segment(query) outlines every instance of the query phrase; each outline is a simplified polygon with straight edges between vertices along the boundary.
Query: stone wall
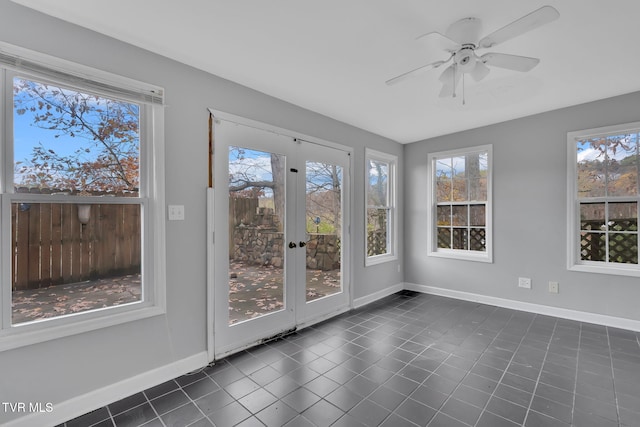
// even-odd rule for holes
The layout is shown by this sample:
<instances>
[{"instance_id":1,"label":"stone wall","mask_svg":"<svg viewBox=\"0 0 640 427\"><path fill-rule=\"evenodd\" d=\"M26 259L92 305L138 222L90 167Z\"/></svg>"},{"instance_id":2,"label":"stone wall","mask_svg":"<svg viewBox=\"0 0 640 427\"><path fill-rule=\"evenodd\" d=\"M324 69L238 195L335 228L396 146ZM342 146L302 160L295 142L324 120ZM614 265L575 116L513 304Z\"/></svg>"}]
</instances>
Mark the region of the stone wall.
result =
<instances>
[{"instance_id":1,"label":"stone wall","mask_svg":"<svg viewBox=\"0 0 640 427\"><path fill-rule=\"evenodd\" d=\"M230 258L234 261L242 262L253 265L268 265L280 268L284 265L284 249L289 245L284 240L284 234L278 230L276 217L271 208L259 208L251 219L247 220L248 224L242 223L232 226L232 245L230 245ZM306 260L307 268L321 270L336 270L340 268L340 242L337 235L315 234L309 234L310 239L306 246Z\"/></svg>"}]
</instances>

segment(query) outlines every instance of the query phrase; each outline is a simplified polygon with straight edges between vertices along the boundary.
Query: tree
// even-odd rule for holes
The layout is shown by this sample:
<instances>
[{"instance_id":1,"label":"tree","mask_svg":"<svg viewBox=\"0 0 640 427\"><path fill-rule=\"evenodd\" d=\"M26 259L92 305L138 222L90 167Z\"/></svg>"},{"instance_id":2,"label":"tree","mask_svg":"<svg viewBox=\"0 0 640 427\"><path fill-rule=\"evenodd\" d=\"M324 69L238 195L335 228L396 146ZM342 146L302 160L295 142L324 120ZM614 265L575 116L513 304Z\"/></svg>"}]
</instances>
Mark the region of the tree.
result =
<instances>
[{"instance_id":1,"label":"tree","mask_svg":"<svg viewBox=\"0 0 640 427\"><path fill-rule=\"evenodd\" d=\"M321 230L325 233L339 233L341 228L341 194L342 168L336 165L319 162L307 162L306 169L306 197L307 231ZM317 225L313 220L320 217L321 223Z\"/></svg>"},{"instance_id":2,"label":"tree","mask_svg":"<svg viewBox=\"0 0 640 427\"><path fill-rule=\"evenodd\" d=\"M279 221L280 232L284 223L285 201L285 156L273 153L269 153L232 146L229 149L229 189L230 197L273 198L274 212Z\"/></svg>"},{"instance_id":3,"label":"tree","mask_svg":"<svg viewBox=\"0 0 640 427\"><path fill-rule=\"evenodd\" d=\"M139 185L139 150L140 146L139 105L25 79L14 79L14 111L19 116L31 117L31 125L44 131L45 141L36 143L30 139L27 143L32 147L31 158L15 161L15 184L78 191L94 191L117 192L125 190L137 192ZM14 131L22 137L31 139L27 130L18 128Z\"/></svg>"}]
</instances>

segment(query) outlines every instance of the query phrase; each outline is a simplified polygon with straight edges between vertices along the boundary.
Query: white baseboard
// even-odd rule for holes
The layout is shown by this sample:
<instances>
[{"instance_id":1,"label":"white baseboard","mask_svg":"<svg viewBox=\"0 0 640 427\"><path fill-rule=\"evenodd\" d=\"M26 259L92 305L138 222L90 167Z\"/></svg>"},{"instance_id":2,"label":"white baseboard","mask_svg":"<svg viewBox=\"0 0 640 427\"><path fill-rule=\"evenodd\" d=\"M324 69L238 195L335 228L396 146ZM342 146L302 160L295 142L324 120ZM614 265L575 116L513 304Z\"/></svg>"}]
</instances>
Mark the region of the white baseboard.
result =
<instances>
[{"instance_id":1,"label":"white baseboard","mask_svg":"<svg viewBox=\"0 0 640 427\"><path fill-rule=\"evenodd\" d=\"M404 289L424 293L448 297L461 300L476 302L512 309L578 321L583 322L596 324L640 332L640 321L587 312L518 301L460 291L437 287L410 283L404 283Z\"/></svg>"},{"instance_id":2,"label":"white baseboard","mask_svg":"<svg viewBox=\"0 0 640 427\"><path fill-rule=\"evenodd\" d=\"M209 363L206 351L194 355L107 386L81 395L63 402L54 404L53 411L32 413L8 422L2 426L12 427L55 426L59 424L139 392L205 366Z\"/></svg>"},{"instance_id":3,"label":"white baseboard","mask_svg":"<svg viewBox=\"0 0 640 427\"><path fill-rule=\"evenodd\" d=\"M384 289L365 296L353 300L353 308L359 308L368 304L395 293L401 291L406 288L404 283L399 283L392 286Z\"/></svg>"}]
</instances>

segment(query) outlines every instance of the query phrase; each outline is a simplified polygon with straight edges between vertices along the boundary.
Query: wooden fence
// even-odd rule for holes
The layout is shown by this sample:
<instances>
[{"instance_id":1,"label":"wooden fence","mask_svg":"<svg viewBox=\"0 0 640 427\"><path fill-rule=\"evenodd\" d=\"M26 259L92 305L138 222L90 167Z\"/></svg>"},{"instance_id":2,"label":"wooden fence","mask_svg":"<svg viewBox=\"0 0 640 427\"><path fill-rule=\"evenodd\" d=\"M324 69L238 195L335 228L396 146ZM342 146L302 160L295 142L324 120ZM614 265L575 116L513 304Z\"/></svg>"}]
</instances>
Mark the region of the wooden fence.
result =
<instances>
[{"instance_id":1,"label":"wooden fence","mask_svg":"<svg viewBox=\"0 0 640 427\"><path fill-rule=\"evenodd\" d=\"M581 220L581 229L582 229L580 246L581 256L581 260L596 261L606 261L607 245L609 252L609 262L638 264L638 230L636 218L618 219L618 217L610 227L609 239L607 242L607 235L603 232L602 225L603 220Z\"/></svg>"},{"instance_id":2,"label":"wooden fence","mask_svg":"<svg viewBox=\"0 0 640 427\"><path fill-rule=\"evenodd\" d=\"M78 217L78 205L73 203L30 203L18 202L12 204L12 286L14 290L39 288L53 285L71 283L116 275L140 273L141 259L141 208L139 204L92 204L90 208L90 217L87 224L82 224Z\"/></svg>"}]
</instances>

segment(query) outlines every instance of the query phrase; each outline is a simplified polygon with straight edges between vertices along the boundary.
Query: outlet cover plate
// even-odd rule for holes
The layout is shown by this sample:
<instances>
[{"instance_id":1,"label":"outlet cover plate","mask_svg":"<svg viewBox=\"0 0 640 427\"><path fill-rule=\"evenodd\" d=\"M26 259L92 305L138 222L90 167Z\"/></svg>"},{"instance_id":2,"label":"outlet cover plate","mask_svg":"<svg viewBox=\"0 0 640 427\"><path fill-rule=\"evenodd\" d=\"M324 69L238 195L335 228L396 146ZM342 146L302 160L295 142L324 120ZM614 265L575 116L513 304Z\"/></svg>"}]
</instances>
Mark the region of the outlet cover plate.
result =
<instances>
[{"instance_id":1,"label":"outlet cover plate","mask_svg":"<svg viewBox=\"0 0 640 427\"><path fill-rule=\"evenodd\" d=\"M521 288L531 289L531 280L530 278L520 277L518 279L518 286Z\"/></svg>"},{"instance_id":2,"label":"outlet cover plate","mask_svg":"<svg viewBox=\"0 0 640 427\"><path fill-rule=\"evenodd\" d=\"M169 205L168 208L168 219L172 221L179 220L184 220L185 218L184 209L184 205Z\"/></svg>"},{"instance_id":3,"label":"outlet cover plate","mask_svg":"<svg viewBox=\"0 0 640 427\"><path fill-rule=\"evenodd\" d=\"M549 284L549 292L551 293L558 294L559 292L559 283L554 281L550 281Z\"/></svg>"}]
</instances>

